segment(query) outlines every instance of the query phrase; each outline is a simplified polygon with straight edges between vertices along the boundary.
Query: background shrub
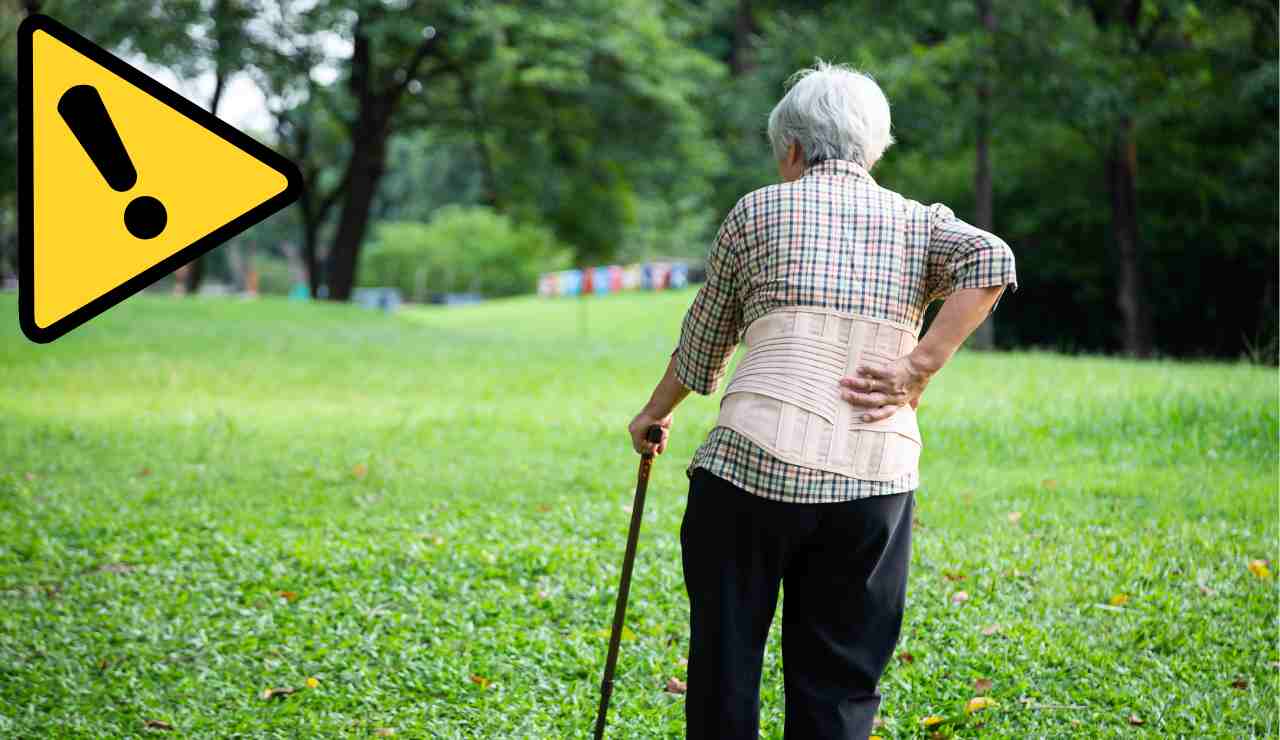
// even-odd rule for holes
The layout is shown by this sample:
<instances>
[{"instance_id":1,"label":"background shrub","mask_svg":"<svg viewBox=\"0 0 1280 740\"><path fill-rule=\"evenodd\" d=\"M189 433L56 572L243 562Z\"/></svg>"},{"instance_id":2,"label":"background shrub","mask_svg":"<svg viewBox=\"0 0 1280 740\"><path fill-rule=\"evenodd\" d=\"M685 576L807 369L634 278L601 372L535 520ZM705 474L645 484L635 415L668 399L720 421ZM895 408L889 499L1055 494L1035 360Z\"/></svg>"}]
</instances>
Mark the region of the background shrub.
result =
<instances>
[{"instance_id":1,"label":"background shrub","mask_svg":"<svg viewBox=\"0 0 1280 740\"><path fill-rule=\"evenodd\" d=\"M433 293L475 291L491 297L534 292L538 273L567 268L571 263L571 251L557 240L550 229L536 224L514 222L510 217L483 206L450 205L437 210L429 222L389 222L379 225L375 239L362 254L359 285L398 287L409 300L424 300Z\"/></svg>"}]
</instances>

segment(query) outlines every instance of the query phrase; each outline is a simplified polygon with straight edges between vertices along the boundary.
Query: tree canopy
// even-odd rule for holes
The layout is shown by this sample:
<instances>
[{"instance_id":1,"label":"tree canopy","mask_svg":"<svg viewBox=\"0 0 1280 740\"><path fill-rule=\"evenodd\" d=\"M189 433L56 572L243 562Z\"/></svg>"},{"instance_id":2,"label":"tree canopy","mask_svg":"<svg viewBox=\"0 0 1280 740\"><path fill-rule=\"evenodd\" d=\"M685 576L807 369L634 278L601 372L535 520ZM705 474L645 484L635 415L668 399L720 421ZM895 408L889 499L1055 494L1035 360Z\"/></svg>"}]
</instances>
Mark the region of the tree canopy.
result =
<instances>
[{"instance_id":1,"label":"tree canopy","mask_svg":"<svg viewBox=\"0 0 1280 740\"><path fill-rule=\"evenodd\" d=\"M469 206L491 210L514 228L546 229L580 266L655 255L701 257L722 216L742 194L776 179L763 125L791 73L820 57L866 70L884 86L893 110L896 143L873 173L880 183L921 201L940 201L1009 241L1019 260L1020 291L994 315L996 344L1152 354L1276 357L1277 277L1277 14L1273 3L1152 0L1002 0L792 2L753 0L538 0L533 2L388 0L107 0L92 5L64 0L0 4L0 129L8 139L0 154L0 272L13 269L15 28L27 9L49 13L107 48L216 84L205 106L216 111L232 78L251 80L264 94L270 128L255 133L299 163L308 186L301 203L243 237L268 254L298 243L313 293L344 300L360 278L362 250L395 234L458 234L458 229L413 230L444 207ZM432 247L433 260L474 249L464 241Z\"/></svg>"}]
</instances>

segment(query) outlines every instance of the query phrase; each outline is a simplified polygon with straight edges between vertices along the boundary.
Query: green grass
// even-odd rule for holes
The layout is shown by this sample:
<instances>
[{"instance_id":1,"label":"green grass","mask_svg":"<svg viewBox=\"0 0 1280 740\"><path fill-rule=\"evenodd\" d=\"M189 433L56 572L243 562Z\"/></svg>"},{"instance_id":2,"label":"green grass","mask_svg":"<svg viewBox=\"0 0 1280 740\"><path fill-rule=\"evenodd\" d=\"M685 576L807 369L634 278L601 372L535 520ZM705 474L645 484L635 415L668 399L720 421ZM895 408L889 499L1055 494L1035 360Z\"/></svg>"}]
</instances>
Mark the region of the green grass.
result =
<instances>
[{"instance_id":1,"label":"green grass","mask_svg":"<svg viewBox=\"0 0 1280 740\"><path fill-rule=\"evenodd\" d=\"M396 737L586 737L593 722L636 469L624 428L663 370L691 292L589 299L583 338L581 302L520 299L458 309L413 309L391 317L348 306L137 297L48 347L30 344L18 334L14 296L0 296L0 432L0 737L97 737L148 735L145 720L162 720L189 737L372 736L377 728L396 728ZM932 383L919 410L925 446L902 655L883 680L882 736L1035 737L1275 737L1279 731L1277 584L1246 569L1252 559L1277 560L1278 375L1274 369L1211 363L1145 363L1034 352L961 352ZM715 419L715 400L694 396L677 413L672 448L655 465L637 563L610 722L611 737L680 737L683 699L661 690L687 651L687 608L677 534L688 491L683 467ZM763 736L781 738L782 696L778 618L770 639L762 688ZM962 711L977 678L989 678L996 707L968 716ZM299 688L284 699L261 699L266 687ZM928 731L920 726L927 714L947 720Z\"/></svg>"}]
</instances>

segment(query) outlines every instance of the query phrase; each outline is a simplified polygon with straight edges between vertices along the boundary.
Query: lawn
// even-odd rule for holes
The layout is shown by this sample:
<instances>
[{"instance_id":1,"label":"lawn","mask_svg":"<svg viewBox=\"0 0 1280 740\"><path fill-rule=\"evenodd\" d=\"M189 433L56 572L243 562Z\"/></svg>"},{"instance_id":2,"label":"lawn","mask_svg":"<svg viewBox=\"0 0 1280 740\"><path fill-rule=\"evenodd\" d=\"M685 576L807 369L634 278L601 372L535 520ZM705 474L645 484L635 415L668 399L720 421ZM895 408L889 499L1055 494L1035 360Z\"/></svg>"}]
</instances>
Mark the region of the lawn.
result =
<instances>
[{"instance_id":1,"label":"lawn","mask_svg":"<svg viewBox=\"0 0 1280 740\"><path fill-rule=\"evenodd\" d=\"M14 296L0 297L0 432L0 736L101 738L165 733L187 737L320 737L587 738L594 718L637 464L624 430L664 368L691 291L551 301L525 298L467 307L406 309L393 317L352 307L265 300L135 298L51 345L32 345L18 334ZM1241 364L1127 361L1041 352L985 353L965 350L931 383L919 410L925 443L905 633L883 685L882 737L1276 737L1280 730L1277 578L1248 565L1259 558L1278 571L1278 373ZM695 395L678 411L671 449L654 464L610 720L610 737L681 737L683 698L663 690L669 678L685 678L687 607L677 535L688 488L683 468L715 418L716 402ZM762 690L763 736L781 738L780 617L770 637ZM982 692L996 703L969 715L965 703Z\"/></svg>"}]
</instances>

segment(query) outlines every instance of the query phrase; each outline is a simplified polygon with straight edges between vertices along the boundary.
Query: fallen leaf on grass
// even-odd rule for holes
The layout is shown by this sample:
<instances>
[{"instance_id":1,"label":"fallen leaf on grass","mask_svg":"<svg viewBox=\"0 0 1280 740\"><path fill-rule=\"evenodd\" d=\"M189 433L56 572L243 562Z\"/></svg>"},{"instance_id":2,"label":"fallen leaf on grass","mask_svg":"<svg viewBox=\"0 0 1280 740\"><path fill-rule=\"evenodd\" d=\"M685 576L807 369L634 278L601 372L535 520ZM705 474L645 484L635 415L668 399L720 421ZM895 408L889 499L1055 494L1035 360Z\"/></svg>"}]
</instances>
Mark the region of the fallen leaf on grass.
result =
<instances>
[{"instance_id":1,"label":"fallen leaf on grass","mask_svg":"<svg viewBox=\"0 0 1280 740\"><path fill-rule=\"evenodd\" d=\"M291 591L279 591L277 595L286 600L286 601L291 603L295 601L299 598L299 594L295 592Z\"/></svg>"},{"instance_id":2,"label":"fallen leaf on grass","mask_svg":"<svg viewBox=\"0 0 1280 740\"><path fill-rule=\"evenodd\" d=\"M991 679L987 678L980 678L975 681L973 686L975 693L984 694L992 688L993 683Z\"/></svg>"},{"instance_id":3,"label":"fallen leaf on grass","mask_svg":"<svg viewBox=\"0 0 1280 740\"><path fill-rule=\"evenodd\" d=\"M936 715L930 715L921 719L921 725L927 728L936 726L941 724L945 721L944 717Z\"/></svg>"},{"instance_id":4,"label":"fallen leaf on grass","mask_svg":"<svg viewBox=\"0 0 1280 740\"><path fill-rule=\"evenodd\" d=\"M1128 718L1128 723L1135 726L1139 726L1145 724L1145 721L1135 714L1131 714Z\"/></svg>"},{"instance_id":5,"label":"fallen leaf on grass","mask_svg":"<svg viewBox=\"0 0 1280 740\"><path fill-rule=\"evenodd\" d=\"M297 692L297 689L290 687L274 687L264 689L260 696L262 700L281 699Z\"/></svg>"},{"instance_id":6,"label":"fallen leaf on grass","mask_svg":"<svg viewBox=\"0 0 1280 740\"><path fill-rule=\"evenodd\" d=\"M137 477L147 477L152 473L151 469L147 467L142 467L137 473Z\"/></svg>"},{"instance_id":7,"label":"fallen leaf on grass","mask_svg":"<svg viewBox=\"0 0 1280 740\"><path fill-rule=\"evenodd\" d=\"M633 640L636 638L636 634L629 628L624 625L621 632L620 640ZM606 629L595 630L596 635L607 639L612 637L611 630Z\"/></svg>"},{"instance_id":8,"label":"fallen leaf on grass","mask_svg":"<svg viewBox=\"0 0 1280 740\"><path fill-rule=\"evenodd\" d=\"M305 681L307 688L311 689L315 689L319 686L319 682L317 678L313 677L308 677Z\"/></svg>"},{"instance_id":9,"label":"fallen leaf on grass","mask_svg":"<svg viewBox=\"0 0 1280 740\"><path fill-rule=\"evenodd\" d=\"M473 683L479 685L482 689L486 688L490 684L490 680L478 674L470 674L469 680Z\"/></svg>"},{"instance_id":10,"label":"fallen leaf on grass","mask_svg":"<svg viewBox=\"0 0 1280 740\"><path fill-rule=\"evenodd\" d=\"M1001 632L1003 628L998 624L992 624L985 627L981 630L982 635L987 636L991 636Z\"/></svg>"},{"instance_id":11,"label":"fallen leaf on grass","mask_svg":"<svg viewBox=\"0 0 1280 740\"><path fill-rule=\"evenodd\" d=\"M685 694L687 691L687 683L671 676L668 680L664 690L665 692L675 694Z\"/></svg>"},{"instance_id":12,"label":"fallen leaf on grass","mask_svg":"<svg viewBox=\"0 0 1280 740\"><path fill-rule=\"evenodd\" d=\"M124 574L135 571L138 567L124 563L106 563L101 565L97 568L97 572L106 573Z\"/></svg>"},{"instance_id":13,"label":"fallen leaf on grass","mask_svg":"<svg viewBox=\"0 0 1280 740\"><path fill-rule=\"evenodd\" d=\"M1259 559L1255 559L1248 564L1248 570L1255 576L1260 579L1268 579L1272 575L1268 567L1268 561Z\"/></svg>"},{"instance_id":14,"label":"fallen leaf on grass","mask_svg":"<svg viewBox=\"0 0 1280 740\"><path fill-rule=\"evenodd\" d=\"M952 582L963 581L966 577L964 573L956 571L944 571L943 575L945 579Z\"/></svg>"},{"instance_id":15,"label":"fallen leaf on grass","mask_svg":"<svg viewBox=\"0 0 1280 740\"><path fill-rule=\"evenodd\" d=\"M357 479L361 479L365 478L368 472L368 466L364 463L358 463L352 467L352 475Z\"/></svg>"},{"instance_id":16,"label":"fallen leaf on grass","mask_svg":"<svg viewBox=\"0 0 1280 740\"><path fill-rule=\"evenodd\" d=\"M536 507L539 512L550 512L553 508L549 505L545 504L540 504Z\"/></svg>"},{"instance_id":17,"label":"fallen leaf on grass","mask_svg":"<svg viewBox=\"0 0 1280 740\"><path fill-rule=\"evenodd\" d=\"M968 601L970 597L965 591L957 591L952 595L951 600L953 604L961 604Z\"/></svg>"},{"instance_id":18,"label":"fallen leaf on grass","mask_svg":"<svg viewBox=\"0 0 1280 740\"><path fill-rule=\"evenodd\" d=\"M1015 525L1019 524L1022 517L1022 513L1018 511L1013 511L1008 514L1007 517L1010 524Z\"/></svg>"},{"instance_id":19,"label":"fallen leaf on grass","mask_svg":"<svg viewBox=\"0 0 1280 740\"><path fill-rule=\"evenodd\" d=\"M396 731L394 728L386 727L378 728L374 731L375 736L383 737L387 737L395 735Z\"/></svg>"},{"instance_id":20,"label":"fallen leaf on grass","mask_svg":"<svg viewBox=\"0 0 1280 740\"><path fill-rule=\"evenodd\" d=\"M979 696L970 699L966 704L964 710L966 714L972 714L986 709L991 707L996 706L997 702L989 697Z\"/></svg>"},{"instance_id":21,"label":"fallen leaf on grass","mask_svg":"<svg viewBox=\"0 0 1280 740\"><path fill-rule=\"evenodd\" d=\"M902 663L907 664L914 662L914 657L910 652L903 651L898 654L898 658Z\"/></svg>"},{"instance_id":22,"label":"fallen leaf on grass","mask_svg":"<svg viewBox=\"0 0 1280 740\"><path fill-rule=\"evenodd\" d=\"M1056 489L1058 484L1057 480L1053 479L1044 479L1041 483L1042 487L1046 489L1051 490Z\"/></svg>"},{"instance_id":23,"label":"fallen leaf on grass","mask_svg":"<svg viewBox=\"0 0 1280 740\"><path fill-rule=\"evenodd\" d=\"M1237 677L1231 684L1232 688L1236 689L1241 690L1247 689L1249 685L1248 681L1242 677Z\"/></svg>"},{"instance_id":24,"label":"fallen leaf on grass","mask_svg":"<svg viewBox=\"0 0 1280 740\"><path fill-rule=\"evenodd\" d=\"M1117 606L1115 607L1123 606L1128 603L1130 597L1124 593L1118 593L1109 598L1108 603L1112 606Z\"/></svg>"},{"instance_id":25,"label":"fallen leaf on grass","mask_svg":"<svg viewBox=\"0 0 1280 740\"><path fill-rule=\"evenodd\" d=\"M170 731L174 729L173 725L165 721L153 719L149 719L144 721L144 727L148 729L153 729L165 731Z\"/></svg>"}]
</instances>

